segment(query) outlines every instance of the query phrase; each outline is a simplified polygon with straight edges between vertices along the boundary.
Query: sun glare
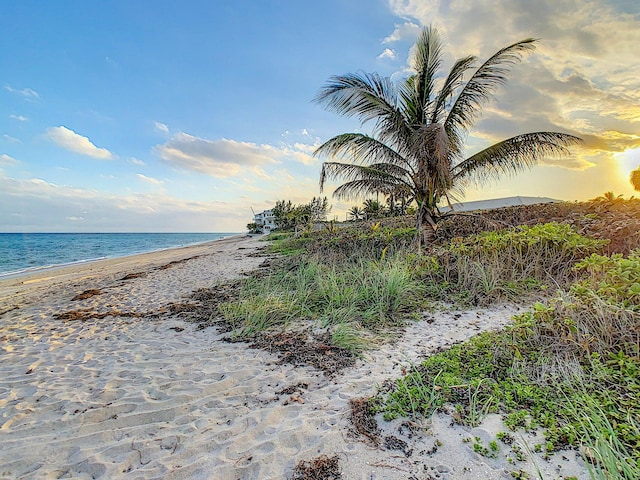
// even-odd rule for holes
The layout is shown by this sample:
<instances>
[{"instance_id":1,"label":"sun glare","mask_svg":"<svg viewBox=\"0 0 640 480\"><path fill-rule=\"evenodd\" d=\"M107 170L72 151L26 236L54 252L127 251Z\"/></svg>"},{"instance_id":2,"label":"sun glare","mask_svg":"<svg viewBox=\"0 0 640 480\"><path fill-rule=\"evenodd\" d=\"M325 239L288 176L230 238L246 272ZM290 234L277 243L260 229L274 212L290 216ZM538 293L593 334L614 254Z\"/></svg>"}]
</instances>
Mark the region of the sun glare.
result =
<instances>
[{"instance_id":1,"label":"sun glare","mask_svg":"<svg viewBox=\"0 0 640 480\"><path fill-rule=\"evenodd\" d=\"M627 182L632 171L640 167L640 148L636 148L634 149L629 149L623 152L616 154L615 158L619 165L619 169L620 173Z\"/></svg>"}]
</instances>

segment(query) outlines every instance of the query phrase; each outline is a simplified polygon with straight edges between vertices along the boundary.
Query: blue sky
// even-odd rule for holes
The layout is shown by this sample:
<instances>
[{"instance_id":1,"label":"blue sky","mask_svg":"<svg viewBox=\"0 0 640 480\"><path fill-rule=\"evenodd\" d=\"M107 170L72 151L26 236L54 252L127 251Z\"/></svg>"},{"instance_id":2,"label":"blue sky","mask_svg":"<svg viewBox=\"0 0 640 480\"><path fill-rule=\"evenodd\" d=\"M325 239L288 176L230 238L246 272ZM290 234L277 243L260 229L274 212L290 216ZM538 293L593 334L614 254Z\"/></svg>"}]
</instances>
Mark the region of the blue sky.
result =
<instances>
[{"instance_id":1,"label":"blue sky","mask_svg":"<svg viewBox=\"0 0 640 480\"><path fill-rule=\"evenodd\" d=\"M23 1L4 4L0 50L0 231L241 231L251 218L251 209L263 210L282 198L304 203L318 193L319 160L311 156L315 147L335 134L369 128L325 111L311 100L331 75L370 70L396 78L407 74L410 49L422 25L435 24L446 39L450 60L473 53L484 59L502 46L527 37L542 38L536 52L514 68L509 83L487 109L469 139L469 153L503 138L528 131L557 130L582 136L587 143L563 161L548 159L529 173L467 191L467 200L518 195L553 197L568 200L585 200L609 190L631 196L628 173L640 165L640 8L635 1L542 0L538 2L479 0L473 2L400 0L288 1L111 1ZM333 214L341 218L352 203L332 200ZM332 185L323 194L331 195Z\"/></svg>"}]
</instances>

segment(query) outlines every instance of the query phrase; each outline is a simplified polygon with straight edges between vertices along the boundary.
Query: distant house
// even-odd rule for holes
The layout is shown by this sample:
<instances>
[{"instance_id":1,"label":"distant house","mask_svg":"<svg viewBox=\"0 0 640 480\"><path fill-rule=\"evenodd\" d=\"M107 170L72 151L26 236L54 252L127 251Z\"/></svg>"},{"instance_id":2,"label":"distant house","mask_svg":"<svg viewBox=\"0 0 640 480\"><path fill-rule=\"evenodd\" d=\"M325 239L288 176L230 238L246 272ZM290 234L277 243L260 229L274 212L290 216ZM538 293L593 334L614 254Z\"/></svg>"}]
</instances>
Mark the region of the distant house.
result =
<instances>
[{"instance_id":1,"label":"distant house","mask_svg":"<svg viewBox=\"0 0 640 480\"><path fill-rule=\"evenodd\" d=\"M527 197L517 196L515 197L511 197L478 201L464 202L453 204L453 210L457 212L480 210L488 210L492 209L522 205L533 205L537 204L558 202L560 200L544 197ZM451 209L448 205L440 208L441 212L449 212Z\"/></svg>"},{"instance_id":2,"label":"distant house","mask_svg":"<svg viewBox=\"0 0 640 480\"><path fill-rule=\"evenodd\" d=\"M254 221L260 230L264 233L270 233L270 231L276 227L275 222L275 217L272 210L270 209L254 215Z\"/></svg>"}]
</instances>

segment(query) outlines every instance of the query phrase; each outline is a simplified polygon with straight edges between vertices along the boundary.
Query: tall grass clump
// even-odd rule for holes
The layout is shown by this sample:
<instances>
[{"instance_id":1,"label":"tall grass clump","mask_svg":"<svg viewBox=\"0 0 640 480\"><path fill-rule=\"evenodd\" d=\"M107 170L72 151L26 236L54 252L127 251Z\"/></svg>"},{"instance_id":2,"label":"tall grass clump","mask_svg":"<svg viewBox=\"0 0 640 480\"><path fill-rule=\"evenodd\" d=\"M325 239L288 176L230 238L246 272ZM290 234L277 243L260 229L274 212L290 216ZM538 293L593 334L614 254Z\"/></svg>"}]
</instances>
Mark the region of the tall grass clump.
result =
<instances>
[{"instance_id":1,"label":"tall grass clump","mask_svg":"<svg viewBox=\"0 0 640 480\"><path fill-rule=\"evenodd\" d=\"M398 380L394 388L379 394L378 402L386 417L413 415L413 402L422 388L434 405L455 404L454 418L461 423L472 425L483 414L490 411L504 412L506 426L515 429L541 427L545 429L546 443L537 447L544 452L568 445L580 446L591 467L594 478L639 478L640 458L640 251L636 250L625 256L592 254L577 262L570 275L580 276L545 303L537 303L528 312L514 317L514 325L503 332L486 332L465 343L428 358L408 375Z\"/></svg>"},{"instance_id":2,"label":"tall grass clump","mask_svg":"<svg viewBox=\"0 0 640 480\"><path fill-rule=\"evenodd\" d=\"M235 336L244 337L250 337L262 331L277 327L283 327L298 319L308 317L311 311L308 304L309 292L305 289L295 289L292 282L298 281L298 286L303 286L299 278L287 278L287 274L282 273L264 278L248 278L243 282L237 300L223 303L218 307L220 312L228 323L233 328ZM291 288L283 288L288 284Z\"/></svg>"},{"instance_id":3,"label":"tall grass clump","mask_svg":"<svg viewBox=\"0 0 640 480\"><path fill-rule=\"evenodd\" d=\"M251 336L264 330L287 326L292 320L311 321L319 326L334 329L333 336L346 344L350 338L359 350L366 340L356 341L356 332L382 333L385 328L399 325L404 317L414 308L424 302L424 286L413 274L409 265L399 257L379 260L364 260L360 262L334 263L324 263L316 258L308 258L277 270L264 278L246 280L241 287L239 298L221 305L220 311L238 336Z\"/></svg>"},{"instance_id":4,"label":"tall grass clump","mask_svg":"<svg viewBox=\"0 0 640 480\"><path fill-rule=\"evenodd\" d=\"M630 445L621 438L615 425L605 409L598 402L588 395L583 395L567 400L571 413L577 420L573 426L576 430L576 437L581 438L583 455L588 461L588 466L591 477L598 480L620 479L629 480L640 478L640 463L638 459L638 444ZM637 418L629 417L625 420L625 425L633 438L640 439L640 425Z\"/></svg>"},{"instance_id":5,"label":"tall grass clump","mask_svg":"<svg viewBox=\"0 0 640 480\"><path fill-rule=\"evenodd\" d=\"M506 300L522 300L523 295L542 293L549 286L562 286L575 277L571 269L575 262L587 256L600 251L605 242L588 238L578 234L568 224L548 223L534 226L520 226L513 229L485 232L464 238L455 238L446 246L436 250L433 256L438 268L430 268L425 273L425 278L436 285L440 285L442 291L455 299L477 304L483 304Z\"/></svg>"}]
</instances>

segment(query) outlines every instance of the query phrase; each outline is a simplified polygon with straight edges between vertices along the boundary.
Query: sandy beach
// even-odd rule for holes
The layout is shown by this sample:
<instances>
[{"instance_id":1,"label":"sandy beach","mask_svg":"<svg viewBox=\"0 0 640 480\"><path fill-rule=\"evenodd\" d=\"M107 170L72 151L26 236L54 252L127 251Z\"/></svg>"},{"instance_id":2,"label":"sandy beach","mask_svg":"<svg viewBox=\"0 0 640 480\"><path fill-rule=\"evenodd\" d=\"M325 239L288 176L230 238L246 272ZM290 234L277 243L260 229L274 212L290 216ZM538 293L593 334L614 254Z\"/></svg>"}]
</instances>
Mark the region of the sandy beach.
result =
<instances>
[{"instance_id":1,"label":"sandy beach","mask_svg":"<svg viewBox=\"0 0 640 480\"><path fill-rule=\"evenodd\" d=\"M265 244L255 237L234 237L207 244L44 271L0 280L0 478L207 479L291 479L297 462L337 455L344 479L512 479L511 471L524 470L536 478L589 478L584 463L576 451L559 452L547 460L531 452L541 438L528 433L513 433L528 458L509 462L510 447L502 445L495 459L476 453L468 439L477 437L487 443L505 428L494 414L476 429L452 425L451 418L439 413L430 422L409 428L404 421L380 422L381 438L396 439L377 446L354 434L350 418L349 400L373 395L379 385L402 375L402 371L426 355L488 329L498 329L509 323L516 307L505 306L462 312L423 313L423 320L410 324L397 344L384 346L332 378L316 368L279 363L277 355L221 339L226 335L213 326L201 329L179 317L169 305L184 303L191 293L202 288L214 289L225 282L257 269L266 259L258 253Z\"/></svg>"}]
</instances>

